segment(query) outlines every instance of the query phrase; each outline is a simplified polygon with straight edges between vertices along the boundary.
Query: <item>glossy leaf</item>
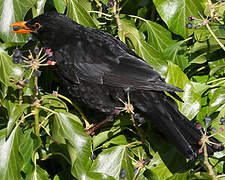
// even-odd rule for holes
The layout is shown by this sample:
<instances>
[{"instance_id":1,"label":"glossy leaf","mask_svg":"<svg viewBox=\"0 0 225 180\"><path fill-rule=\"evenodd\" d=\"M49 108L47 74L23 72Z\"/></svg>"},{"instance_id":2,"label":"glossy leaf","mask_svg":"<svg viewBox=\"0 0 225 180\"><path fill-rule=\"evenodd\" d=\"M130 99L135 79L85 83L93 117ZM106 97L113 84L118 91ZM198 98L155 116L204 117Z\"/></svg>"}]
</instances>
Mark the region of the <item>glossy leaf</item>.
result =
<instances>
[{"instance_id":1,"label":"glossy leaf","mask_svg":"<svg viewBox=\"0 0 225 180\"><path fill-rule=\"evenodd\" d=\"M34 0L25 0L21 1L17 0L1 0L0 3L0 38L4 41L24 41L27 37L26 35L22 34L13 33L9 32L13 29L10 26L9 28L10 24L11 24L18 21L23 21L26 14L29 9L33 6L36 1Z\"/></svg>"},{"instance_id":2,"label":"glossy leaf","mask_svg":"<svg viewBox=\"0 0 225 180\"><path fill-rule=\"evenodd\" d=\"M203 8L201 4L201 1L187 0L153 0L153 1L160 16L168 26L169 29L174 33L182 36L185 38L190 35L191 32L186 28L186 24L188 23L188 17L191 16L199 17L198 15L198 11L203 13Z\"/></svg>"},{"instance_id":3,"label":"glossy leaf","mask_svg":"<svg viewBox=\"0 0 225 180\"><path fill-rule=\"evenodd\" d=\"M54 128L53 136L56 140L56 141L61 143L65 143L67 142L68 147L68 151L70 155L72 166L72 174L76 177L80 177L84 174L88 167L87 167L89 160L90 162L91 148L91 144L90 137L89 137L84 133L84 129L82 124L78 118L78 117L69 113L63 112L59 112L57 116L53 122L53 130Z\"/></svg>"},{"instance_id":4,"label":"glossy leaf","mask_svg":"<svg viewBox=\"0 0 225 180\"><path fill-rule=\"evenodd\" d=\"M11 86L14 85L10 82L10 78L12 78L16 81L20 80L23 72L22 68L15 64L13 64L12 59L7 53L7 52L4 51L3 47L0 47L0 82L7 86Z\"/></svg>"},{"instance_id":5,"label":"glossy leaf","mask_svg":"<svg viewBox=\"0 0 225 180\"><path fill-rule=\"evenodd\" d=\"M68 13L67 12L68 17L69 17L78 23L85 26L90 27L96 27L95 23L93 21L90 16L87 12L77 1L78 0L69 0L67 1Z\"/></svg>"},{"instance_id":6,"label":"glossy leaf","mask_svg":"<svg viewBox=\"0 0 225 180\"><path fill-rule=\"evenodd\" d=\"M167 83L174 85L184 90L184 92L178 93L181 98L183 99L184 103L180 102L177 102L180 110L187 118L192 119L196 116L200 109L200 104L201 94L197 94L191 82L183 72L178 66L173 64L170 61L168 67L168 72L166 78Z\"/></svg>"},{"instance_id":7,"label":"glossy leaf","mask_svg":"<svg viewBox=\"0 0 225 180\"><path fill-rule=\"evenodd\" d=\"M211 94L209 106L209 115L210 115L216 111L220 106L224 105L225 101L225 90L222 86L222 88L214 89L211 90L210 93Z\"/></svg>"},{"instance_id":8,"label":"glossy leaf","mask_svg":"<svg viewBox=\"0 0 225 180\"><path fill-rule=\"evenodd\" d=\"M142 36L138 30L135 27L133 23L123 20L122 19L123 31L123 35L119 35L122 40L126 37L126 38L129 38L131 40L134 47L136 53L157 70L161 75L165 75L165 74L167 70L167 64L164 60L159 51L152 46L147 43L142 37ZM126 34L126 36L122 36L125 34Z\"/></svg>"},{"instance_id":9,"label":"glossy leaf","mask_svg":"<svg viewBox=\"0 0 225 180\"><path fill-rule=\"evenodd\" d=\"M143 23L143 24L140 29L143 32L147 32L147 42L156 49L162 51L166 48L169 47L175 43L176 43L172 38L172 36L170 32L166 29L160 25L154 22L145 20Z\"/></svg>"},{"instance_id":10,"label":"glossy leaf","mask_svg":"<svg viewBox=\"0 0 225 180\"><path fill-rule=\"evenodd\" d=\"M184 44L184 41L180 41L164 49L163 50L163 57L167 60L171 61L175 64L178 65L183 71L189 64L188 56L187 52L187 48Z\"/></svg>"},{"instance_id":11,"label":"glossy leaf","mask_svg":"<svg viewBox=\"0 0 225 180\"><path fill-rule=\"evenodd\" d=\"M49 176L47 172L39 167L39 166L36 165L34 169L31 173L27 175L26 180L40 180L38 179L43 180L49 180L51 179L47 176Z\"/></svg>"},{"instance_id":12,"label":"glossy leaf","mask_svg":"<svg viewBox=\"0 0 225 180\"><path fill-rule=\"evenodd\" d=\"M102 173L109 175L118 179L119 177L122 165L122 161L126 151L126 147L125 145L121 145L119 146L111 147L111 148L104 150L103 151L97 158L94 162L92 167L90 171Z\"/></svg>"},{"instance_id":13,"label":"glossy leaf","mask_svg":"<svg viewBox=\"0 0 225 180\"><path fill-rule=\"evenodd\" d=\"M59 0L54 0L55 8L58 10L56 11L63 14L66 8L65 1Z\"/></svg>"},{"instance_id":14,"label":"glossy leaf","mask_svg":"<svg viewBox=\"0 0 225 180\"><path fill-rule=\"evenodd\" d=\"M20 170L22 169L23 163L23 159L19 151L20 143L21 143L23 139L21 133L20 127L17 126L12 132L8 138L7 139L6 133L6 129L4 129L0 130L0 160L1 158L0 165L0 175L2 180L16 180L21 178Z\"/></svg>"}]
</instances>

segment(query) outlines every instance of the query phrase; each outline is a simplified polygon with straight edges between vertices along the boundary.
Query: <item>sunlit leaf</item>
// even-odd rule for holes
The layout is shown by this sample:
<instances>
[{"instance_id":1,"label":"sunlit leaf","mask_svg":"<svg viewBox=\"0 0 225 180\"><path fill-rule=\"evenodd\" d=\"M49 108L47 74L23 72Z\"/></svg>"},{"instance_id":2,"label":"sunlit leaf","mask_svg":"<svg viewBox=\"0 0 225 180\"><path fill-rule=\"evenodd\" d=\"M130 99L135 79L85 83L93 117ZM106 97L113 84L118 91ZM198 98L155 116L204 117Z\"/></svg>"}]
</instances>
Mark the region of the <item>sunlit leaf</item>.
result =
<instances>
[{"instance_id":1,"label":"sunlit leaf","mask_svg":"<svg viewBox=\"0 0 225 180\"><path fill-rule=\"evenodd\" d=\"M19 151L20 144L23 139L21 133L20 127L17 126L12 132L8 138L6 136L6 129L4 129L0 130L0 175L2 180L16 180L21 178L20 170L22 169L23 163L23 159Z\"/></svg>"},{"instance_id":2,"label":"sunlit leaf","mask_svg":"<svg viewBox=\"0 0 225 180\"><path fill-rule=\"evenodd\" d=\"M86 174L85 171L88 165L88 162L90 162L91 148L91 142L90 137L85 134L83 126L81 122L78 118L78 117L69 113L63 112L59 112L54 121L53 122L53 136L56 140L58 142L63 143L67 142L68 150L68 151L70 155L72 166L72 174L76 177L80 177L84 174Z\"/></svg>"},{"instance_id":3,"label":"sunlit leaf","mask_svg":"<svg viewBox=\"0 0 225 180\"><path fill-rule=\"evenodd\" d=\"M120 34L120 37L123 41L124 37L124 34L126 34L125 37L130 39L131 40L134 47L135 52L147 62L154 68L162 75L166 75L165 74L167 70L167 64L164 60L162 56L159 51L145 41L138 30L136 28L133 23L129 22L131 21L121 20L123 27L123 34Z\"/></svg>"},{"instance_id":4,"label":"sunlit leaf","mask_svg":"<svg viewBox=\"0 0 225 180\"><path fill-rule=\"evenodd\" d=\"M118 146L112 147L103 151L97 158L94 162L92 167L91 170L91 171L96 172L103 173L111 176L116 178L117 179L119 177L122 165L122 161L126 151L126 147L125 145L122 145Z\"/></svg>"},{"instance_id":5,"label":"sunlit leaf","mask_svg":"<svg viewBox=\"0 0 225 180\"><path fill-rule=\"evenodd\" d=\"M166 79L167 83L174 85L184 90L184 92L178 93L181 98L183 99L184 103L180 102L178 102L178 105L180 110L187 118L192 119L196 116L200 109L200 106L201 94L197 94L191 82L184 73L178 66L173 64L174 63L169 62L168 69L168 71Z\"/></svg>"},{"instance_id":6,"label":"sunlit leaf","mask_svg":"<svg viewBox=\"0 0 225 180\"><path fill-rule=\"evenodd\" d=\"M23 70L18 65L14 64L13 65L12 59L0 46L0 82L7 86L12 86L12 83L10 82L10 78L12 78L16 81L20 80L22 76Z\"/></svg>"},{"instance_id":7,"label":"sunlit leaf","mask_svg":"<svg viewBox=\"0 0 225 180\"><path fill-rule=\"evenodd\" d=\"M187 0L153 0L153 1L160 16L168 26L169 29L174 33L183 36L184 38L190 35L190 31L186 28L186 24L188 23L188 17L191 16L199 17L198 12L198 11L203 12L203 8L201 4L201 1Z\"/></svg>"},{"instance_id":8,"label":"sunlit leaf","mask_svg":"<svg viewBox=\"0 0 225 180\"><path fill-rule=\"evenodd\" d=\"M34 0L22 0L24 1L16 0L1 0L0 3L0 38L4 41L24 41L27 37L26 35L22 34L13 33L9 32L13 29L10 26L9 28L10 24L11 24L18 21L23 21L24 19L24 17L29 9L33 6L36 1Z\"/></svg>"},{"instance_id":9,"label":"sunlit leaf","mask_svg":"<svg viewBox=\"0 0 225 180\"><path fill-rule=\"evenodd\" d=\"M67 15L75 21L80 24L88 27L96 27L95 23L93 21L90 16L87 12L77 1L78 0L68 0L67 3L68 11Z\"/></svg>"}]
</instances>

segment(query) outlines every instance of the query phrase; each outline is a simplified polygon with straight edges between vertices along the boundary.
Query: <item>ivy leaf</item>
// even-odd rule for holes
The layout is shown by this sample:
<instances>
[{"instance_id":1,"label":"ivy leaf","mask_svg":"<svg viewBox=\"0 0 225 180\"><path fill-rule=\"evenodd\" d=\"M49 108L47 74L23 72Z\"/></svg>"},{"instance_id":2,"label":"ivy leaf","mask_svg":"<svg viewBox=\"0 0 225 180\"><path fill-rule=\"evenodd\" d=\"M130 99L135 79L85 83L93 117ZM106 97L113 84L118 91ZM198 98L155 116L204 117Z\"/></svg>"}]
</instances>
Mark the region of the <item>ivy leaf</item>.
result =
<instances>
[{"instance_id":1,"label":"ivy leaf","mask_svg":"<svg viewBox=\"0 0 225 180\"><path fill-rule=\"evenodd\" d=\"M175 43L176 43L172 38L172 36L170 32L166 29L160 25L156 23L151 21L145 20L141 27L140 28L141 32L147 32L147 40L148 44L152 45L155 49L162 51L166 48L169 47Z\"/></svg>"},{"instance_id":2,"label":"ivy leaf","mask_svg":"<svg viewBox=\"0 0 225 180\"><path fill-rule=\"evenodd\" d=\"M126 38L128 38L131 40L135 50L135 52L147 62L163 76L164 76L167 70L167 64L162 57L160 51L156 49L145 41L143 38L143 37L137 29L132 22L121 19L123 33L120 33L119 35L122 40L125 39L124 34L126 34Z\"/></svg>"},{"instance_id":3,"label":"ivy leaf","mask_svg":"<svg viewBox=\"0 0 225 180\"><path fill-rule=\"evenodd\" d=\"M22 178L20 172L21 168L22 170L23 163L23 159L19 151L20 144L23 140L22 133L19 127L17 126L16 126L8 138L6 136L6 129L4 129L0 130L0 160L1 158L0 165L0 175L2 180L16 180Z\"/></svg>"},{"instance_id":4,"label":"ivy leaf","mask_svg":"<svg viewBox=\"0 0 225 180\"><path fill-rule=\"evenodd\" d=\"M186 28L186 24L188 23L188 17L192 15L192 16L199 17L198 15L198 11L203 12L203 8L201 4L201 1L189 0L153 0L153 1L160 16L168 26L169 29L174 33L182 36L185 38L189 36L192 31L191 31Z\"/></svg>"},{"instance_id":5,"label":"ivy leaf","mask_svg":"<svg viewBox=\"0 0 225 180\"><path fill-rule=\"evenodd\" d=\"M67 12L68 17L69 17L78 23L85 26L90 27L96 27L95 23L94 22L90 16L87 12L77 1L78 0L69 0L67 1L68 13Z\"/></svg>"},{"instance_id":6,"label":"ivy leaf","mask_svg":"<svg viewBox=\"0 0 225 180\"><path fill-rule=\"evenodd\" d=\"M50 180L49 176L48 178L49 174L48 173L37 165L36 165L31 173L30 173L26 176L26 180L40 180L38 179L43 180Z\"/></svg>"},{"instance_id":7,"label":"ivy leaf","mask_svg":"<svg viewBox=\"0 0 225 180\"><path fill-rule=\"evenodd\" d=\"M168 60L172 61L173 63L177 65L183 70L189 65L187 51L187 47L183 45L184 41L180 41L166 48L162 51L163 53L163 57Z\"/></svg>"},{"instance_id":8,"label":"ivy leaf","mask_svg":"<svg viewBox=\"0 0 225 180\"><path fill-rule=\"evenodd\" d=\"M56 140L58 142L62 143L67 144L68 150L71 160L72 168L71 173L76 177L81 177L87 173L85 172L88 168L88 162L90 162L91 148L91 142L90 137L85 134L83 126L81 122L78 117L72 114L65 112L59 112L55 118L53 122L53 136Z\"/></svg>"},{"instance_id":9,"label":"ivy leaf","mask_svg":"<svg viewBox=\"0 0 225 180\"><path fill-rule=\"evenodd\" d=\"M103 152L99 154L97 158L94 162L92 166L91 171L106 174L115 178L116 179L118 179L122 168L122 163L124 158L127 158L127 154L126 145L118 145L120 146L116 146L103 150ZM126 160L129 161L129 158Z\"/></svg>"},{"instance_id":10,"label":"ivy leaf","mask_svg":"<svg viewBox=\"0 0 225 180\"><path fill-rule=\"evenodd\" d=\"M224 105L225 101L225 91L224 87L220 87L222 88L212 89L210 92L210 97L209 110L209 114L207 115L210 115L216 111L220 106Z\"/></svg>"},{"instance_id":11,"label":"ivy leaf","mask_svg":"<svg viewBox=\"0 0 225 180\"><path fill-rule=\"evenodd\" d=\"M166 80L167 83L171 84L180 88L183 90L184 90L184 92L178 93L181 98L182 100L183 98L184 103L180 102L177 101L180 110L187 118L192 119L197 115L200 109L200 105L201 95L195 92L195 90L191 82L180 68L176 65L175 65L171 62L169 62L168 65L168 70Z\"/></svg>"},{"instance_id":12,"label":"ivy leaf","mask_svg":"<svg viewBox=\"0 0 225 180\"><path fill-rule=\"evenodd\" d=\"M66 8L65 1L59 0L54 0L55 8L56 8L58 12L63 14Z\"/></svg>"},{"instance_id":13,"label":"ivy leaf","mask_svg":"<svg viewBox=\"0 0 225 180\"><path fill-rule=\"evenodd\" d=\"M24 40L28 37L26 36L18 33L11 33L11 27L9 27L12 23L23 20L28 10L34 5L36 1L34 0L25 0L21 1L17 0L1 0L0 3L0 38L4 41L26 41Z\"/></svg>"},{"instance_id":14,"label":"ivy leaf","mask_svg":"<svg viewBox=\"0 0 225 180\"><path fill-rule=\"evenodd\" d=\"M16 81L20 80L20 79L22 76L23 70L17 65L13 64L12 59L7 53L7 52L4 51L3 46L5 45L1 44L0 49L0 82L1 82L6 86L12 86L12 83L10 82L10 78L12 78Z\"/></svg>"}]
</instances>

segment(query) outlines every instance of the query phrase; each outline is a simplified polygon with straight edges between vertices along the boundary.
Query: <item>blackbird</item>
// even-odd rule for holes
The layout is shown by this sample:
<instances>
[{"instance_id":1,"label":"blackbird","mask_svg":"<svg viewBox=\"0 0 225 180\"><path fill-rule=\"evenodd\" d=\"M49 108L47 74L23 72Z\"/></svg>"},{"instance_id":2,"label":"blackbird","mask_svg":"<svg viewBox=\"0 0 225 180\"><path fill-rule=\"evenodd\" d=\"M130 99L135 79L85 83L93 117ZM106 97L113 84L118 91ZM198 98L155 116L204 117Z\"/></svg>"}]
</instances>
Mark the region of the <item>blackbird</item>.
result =
<instances>
[{"instance_id":1,"label":"blackbird","mask_svg":"<svg viewBox=\"0 0 225 180\"><path fill-rule=\"evenodd\" d=\"M52 50L53 54L53 58L56 62L55 68L62 85L67 88L68 94L75 98L88 107L105 116L104 121L113 120L115 113L122 110L132 113L137 110L147 116L177 148L179 152L189 159L194 159L198 156L202 138L202 132L179 111L174 101L164 93L167 92L179 100L181 100L175 92L183 92L179 88L166 83L164 79L148 64L124 43L106 32L96 29L83 26L75 22L66 16L55 12L50 12L41 15L27 22L23 21L11 24L11 26L25 27L12 31L18 33L30 33L38 39L44 47ZM214 145L208 141L207 147L208 153L212 154L216 151L221 151L223 148L217 139L212 137L207 140L214 142Z\"/></svg>"}]
</instances>

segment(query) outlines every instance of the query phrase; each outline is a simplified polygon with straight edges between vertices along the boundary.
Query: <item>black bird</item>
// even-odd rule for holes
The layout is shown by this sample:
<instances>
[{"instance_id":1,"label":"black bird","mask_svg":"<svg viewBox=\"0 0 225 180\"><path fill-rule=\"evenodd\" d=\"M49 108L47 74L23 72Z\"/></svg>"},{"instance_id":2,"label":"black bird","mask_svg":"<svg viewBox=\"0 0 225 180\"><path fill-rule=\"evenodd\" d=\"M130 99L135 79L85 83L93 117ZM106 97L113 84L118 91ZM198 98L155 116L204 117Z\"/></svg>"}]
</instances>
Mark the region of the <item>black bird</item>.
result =
<instances>
[{"instance_id":1,"label":"black bird","mask_svg":"<svg viewBox=\"0 0 225 180\"><path fill-rule=\"evenodd\" d=\"M16 33L31 33L41 42L44 47L49 48L53 51L53 58L56 62L55 67L62 85L68 88L68 93L75 98L88 107L104 115L106 120L113 120L115 111L118 106L123 106L122 101L127 101L127 93L129 93L130 100L135 109L144 113L163 132L168 139L174 143L177 148L186 158L195 159L198 155L198 151L200 147L199 142L201 141L202 135L199 129L183 115L179 111L173 100L165 94L165 91L179 99L175 92L181 92L182 90L174 86L167 84L161 76L148 64L125 44L118 39L106 32L101 31L97 29L85 27L75 22L64 15L54 12L50 12L39 16L27 22L18 22L11 25L14 26L25 27L25 29L16 29ZM222 146L209 144L207 147L209 154L213 154L213 152L223 150ZM209 140L217 143L221 143L213 137Z\"/></svg>"}]
</instances>

